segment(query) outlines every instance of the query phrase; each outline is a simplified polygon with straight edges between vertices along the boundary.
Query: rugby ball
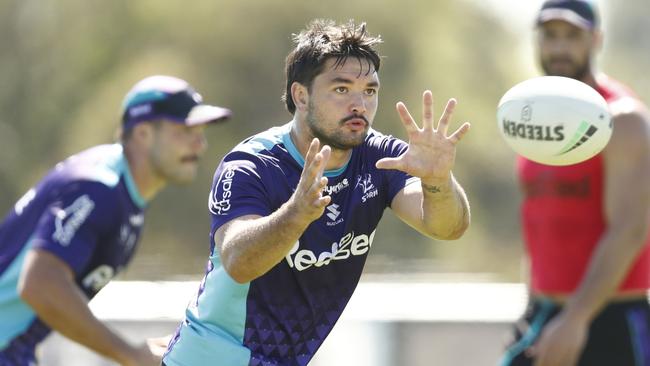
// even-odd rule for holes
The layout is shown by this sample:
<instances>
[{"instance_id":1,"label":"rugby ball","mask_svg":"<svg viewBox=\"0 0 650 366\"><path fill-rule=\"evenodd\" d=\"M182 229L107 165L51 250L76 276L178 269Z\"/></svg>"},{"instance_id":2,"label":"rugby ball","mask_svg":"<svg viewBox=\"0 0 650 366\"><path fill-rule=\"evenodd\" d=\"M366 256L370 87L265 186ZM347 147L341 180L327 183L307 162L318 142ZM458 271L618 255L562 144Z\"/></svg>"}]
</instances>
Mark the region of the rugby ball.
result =
<instances>
[{"instance_id":1,"label":"rugby ball","mask_svg":"<svg viewBox=\"0 0 650 366\"><path fill-rule=\"evenodd\" d=\"M503 95L498 104L497 113L498 126L503 138L514 151L526 158L542 164L559 166L575 164L586 160L598 154L607 144L611 136L612 130L611 117L607 103L599 93L588 85L575 79L557 76L543 76L526 80L514 86Z\"/></svg>"}]
</instances>

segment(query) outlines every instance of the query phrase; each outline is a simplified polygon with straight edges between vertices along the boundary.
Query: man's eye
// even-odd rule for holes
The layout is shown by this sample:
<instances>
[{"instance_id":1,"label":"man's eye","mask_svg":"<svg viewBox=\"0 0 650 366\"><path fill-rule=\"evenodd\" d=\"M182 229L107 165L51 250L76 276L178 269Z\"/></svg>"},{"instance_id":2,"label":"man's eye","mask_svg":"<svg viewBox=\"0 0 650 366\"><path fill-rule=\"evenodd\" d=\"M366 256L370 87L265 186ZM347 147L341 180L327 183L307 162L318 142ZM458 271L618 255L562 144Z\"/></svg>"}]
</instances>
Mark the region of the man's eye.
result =
<instances>
[{"instance_id":1,"label":"man's eye","mask_svg":"<svg viewBox=\"0 0 650 366\"><path fill-rule=\"evenodd\" d=\"M335 87L335 91L338 93L345 93L349 90L347 89L349 88L341 86L336 88Z\"/></svg>"},{"instance_id":2,"label":"man's eye","mask_svg":"<svg viewBox=\"0 0 650 366\"><path fill-rule=\"evenodd\" d=\"M375 95L377 92L377 90L375 89L366 89L365 94L369 96Z\"/></svg>"}]
</instances>

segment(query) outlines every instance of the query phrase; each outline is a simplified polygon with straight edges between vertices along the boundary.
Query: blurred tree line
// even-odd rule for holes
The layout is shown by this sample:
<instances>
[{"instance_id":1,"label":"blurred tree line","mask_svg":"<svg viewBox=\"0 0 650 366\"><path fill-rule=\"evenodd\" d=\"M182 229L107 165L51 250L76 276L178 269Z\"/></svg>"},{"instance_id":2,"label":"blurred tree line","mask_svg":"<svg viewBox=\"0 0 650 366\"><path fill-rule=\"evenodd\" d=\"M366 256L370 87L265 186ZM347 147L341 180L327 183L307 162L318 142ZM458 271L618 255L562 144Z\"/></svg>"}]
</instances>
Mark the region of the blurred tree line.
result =
<instances>
[{"instance_id":1,"label":"blurred tree line","mask_svg":"<svg viewBox=\"0 0 650 366\"><path fill-rule=\"evenodd\" d=\"M521 248L517 210L519 198L513 174L514 154L499 140L494 111L500 96L514 83L535 75L532 55L522 55L520 44L532 41L532 32L520 34L505 26L505 20L468 1L367 0L291 1L274 0L250 1L111 0L0 0L0 190L0 209L5 211L56 162L71 154L95 144L111 142L119 122L121 98L134 82L150 74L171 74L188 80L203 94L205 101L231 108L236 114L230 123L208 128L209 149L197 181L188 187L170 187L150 204L142 247L124 277L150 279L186 277L198 279L207 258L209 221L207 200L212 174L222 155L245 137L291 119L280 100L284 85L284 57L292 49L291 34L299 31L311 18L366 21L370 32L383 36L380 105L374 128L402 138L406 137L393 106L403 100L418 116L423 89L432 89L438 114L450 96L459 100L454 124L469 120L473 127L459 147L455 175L466 188L472 208L473 224L462 240L436 243L416 233L387 212L375 238L367 269L368 273L490 273L499 280L519 280ZM607 71L633 86L646 101L650 95L649 74L642 71L649 66L650 29L644 0L630 0L608 13L611 26L604 61Z\"/></svg>"}]
</instances>

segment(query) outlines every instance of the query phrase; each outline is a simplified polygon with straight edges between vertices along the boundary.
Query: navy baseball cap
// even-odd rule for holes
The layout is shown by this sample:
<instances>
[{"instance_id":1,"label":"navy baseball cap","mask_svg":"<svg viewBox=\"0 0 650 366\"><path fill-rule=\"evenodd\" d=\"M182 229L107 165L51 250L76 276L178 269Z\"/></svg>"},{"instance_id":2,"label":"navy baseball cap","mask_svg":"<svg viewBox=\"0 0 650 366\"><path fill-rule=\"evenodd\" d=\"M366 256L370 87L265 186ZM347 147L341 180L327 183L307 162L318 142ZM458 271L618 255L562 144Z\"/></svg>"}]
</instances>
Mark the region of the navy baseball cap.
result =
<instances>
[{"instance_id":1,"label":"navy baseball cap","mask_svg":"<svg viewBox=\"0 0 650 366\"><path fill-rule=\"evenodd\" d=\"M135 84L125 97L122 107L123 111L122 118L122 128L127 131L139 122L163 119L187 125L195 125L213 122L223 121L231 117L232 112L228 109L203 103L201 95L194 90L186 81L172 76L157 75L146 78Z\"/></svg>"},{"instance_id":2,"label":"navy baseball cap","mask_svg":"<svg viewBox=\"0 0 650 366\"><path fill-rule=\"evenodd\" d=\"M550 20L562 20L584 29L588 30L592 30L598 27L599 23L599 18L597 9L594 1L586 0L546 0L543 4L539 12L536 23L538 26Z\"/></svg>"}]
</instances>

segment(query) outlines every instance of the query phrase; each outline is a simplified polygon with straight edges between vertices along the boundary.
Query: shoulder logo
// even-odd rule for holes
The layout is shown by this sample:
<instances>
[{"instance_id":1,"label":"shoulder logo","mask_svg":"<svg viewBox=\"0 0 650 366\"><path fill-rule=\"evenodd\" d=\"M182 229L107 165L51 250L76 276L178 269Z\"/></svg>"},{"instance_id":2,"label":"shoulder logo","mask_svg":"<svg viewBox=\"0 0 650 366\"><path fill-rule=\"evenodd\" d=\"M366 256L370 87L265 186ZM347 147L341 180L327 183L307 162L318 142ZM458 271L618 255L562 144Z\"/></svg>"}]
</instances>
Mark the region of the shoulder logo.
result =
<instances>
[{"instance_id":1,"label":"shoulder logo","mask_svg":"<svg viewBox=\"0 0 650 366\"><path fill-rule=\"evenodd\" d=\"M233 178L235 174L234 168L230 167L223 172L215 185L209 197L209 209L212 214L217 215L227 215L227 214L231 207L230 202L230 198L232 195L232 190Z\"/></svg>"},{"instance_id":2,"label":"shoulder logo","mask_svg":"<svg viewBox=\"0 0 650 366\"><path fill-rule=\"evenodd\" d=\"M365 173L367 174L357 176L357 181L354 189L360 188L363 194L361 200L364 204L368 199L376 197L378 194L378 190L372 182L372 175L369 173Z\"/></svg>"},{"instance_id":3,"label":"shoulder logo","mask_svg":"<svg viewBox=\"0 0 650 366\"><path fill-rule=\"evenodd\" d=\"M17 215L21 215L24 210L31 201L35 198L36 194L36 190L33 188L27 192L16 202L15 207L15 211Z\"/></svg>"},{"instance_id":4,"label":"shoulder logo","mask_svg":"<svg viewBox=\"0 0 650 366\"><path fill-rule=\"evenodd\" d=\"M357 176L357 182L355 188L360 187L361 187L363 193L367 193L370 190L374 188L374 186L372 182L372 178L371 174L367 173L366 174Z\"/></svg>"},{"instance_id":5,"label":"shoulder logo","mask_svg":"<svg viewBox=\"0 0 650 366\"><path fill-rule=\"evenodd\" d=\"M94 208L95 204L86 194L78 198L69 206L63 209L58 209L55 213L55 231L52 236L53 239L64 246L68 246L79 228L83 224Z\"/></svg>"}]
</instances>

